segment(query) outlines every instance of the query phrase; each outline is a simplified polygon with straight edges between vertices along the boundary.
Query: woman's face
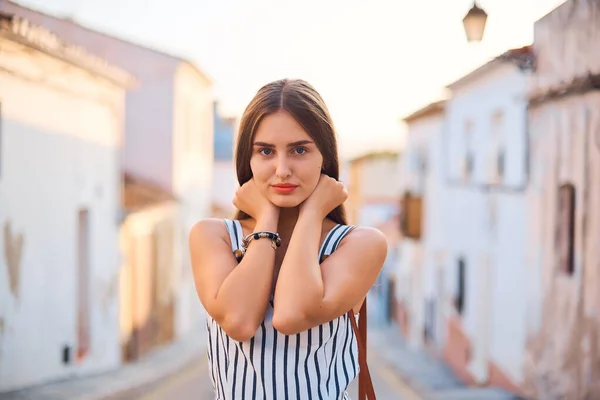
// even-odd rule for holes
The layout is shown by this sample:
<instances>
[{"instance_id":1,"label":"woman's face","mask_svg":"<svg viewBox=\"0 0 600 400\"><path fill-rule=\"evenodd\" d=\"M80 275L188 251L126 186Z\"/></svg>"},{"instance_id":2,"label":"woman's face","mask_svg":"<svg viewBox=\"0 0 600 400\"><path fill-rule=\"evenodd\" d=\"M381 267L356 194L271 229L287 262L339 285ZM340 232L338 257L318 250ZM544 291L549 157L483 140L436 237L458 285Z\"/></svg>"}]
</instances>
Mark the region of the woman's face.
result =
<instances>
[{"instance_id":1,"label":"woman's face","mask_svg":"<svg viewBox=\"0 0 600 400\"><path fill-rule=\"evenodd\" d=\"M280 111L267 116L262 120L255 134L250 165L255 182L264 196L275 205L279 207L295 207L307 199L314 190L319 180L323 164L323 157L310 135L296 121L291 115L284 111Z\"/></svg>"}]
</instances>

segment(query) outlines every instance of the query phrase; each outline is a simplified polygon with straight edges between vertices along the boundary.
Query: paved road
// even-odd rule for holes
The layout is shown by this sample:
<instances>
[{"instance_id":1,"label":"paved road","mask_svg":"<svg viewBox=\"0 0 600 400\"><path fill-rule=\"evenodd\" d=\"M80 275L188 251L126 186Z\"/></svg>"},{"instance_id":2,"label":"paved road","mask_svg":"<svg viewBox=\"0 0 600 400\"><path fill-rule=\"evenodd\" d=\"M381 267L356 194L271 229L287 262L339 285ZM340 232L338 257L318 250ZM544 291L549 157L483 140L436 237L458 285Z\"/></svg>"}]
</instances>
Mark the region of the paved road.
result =
<instances>
[{"instance_id":1,"label":"paved road","mask_svg":"<svg viewBox=\"0 0 600 400\"><path fill-rule=\"evenodd\" d=\"M214 396L207 369L206 358L199 361L177 373L149 388L138 396L138 400L213 400ZM392 369L384 364L376 350L371 350L369 364L378 400L421 400ZM356 399L357 384L355 380L351 386L349 392L351 398Z\"/></svg>"}]
</instances>

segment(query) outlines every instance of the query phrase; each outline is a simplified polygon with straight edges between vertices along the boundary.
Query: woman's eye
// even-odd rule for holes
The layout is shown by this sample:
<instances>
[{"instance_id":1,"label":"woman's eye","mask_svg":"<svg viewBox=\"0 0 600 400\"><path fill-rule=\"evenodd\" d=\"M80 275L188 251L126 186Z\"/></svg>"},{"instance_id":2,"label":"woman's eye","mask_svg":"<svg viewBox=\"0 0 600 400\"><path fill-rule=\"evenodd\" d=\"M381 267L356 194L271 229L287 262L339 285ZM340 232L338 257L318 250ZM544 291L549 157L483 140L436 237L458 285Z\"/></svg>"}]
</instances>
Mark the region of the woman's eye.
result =
<instances>
[{"instance_id":1,"label":"woman's eye","mask_svg":"<svg viewBox=\"0 0 600 400\"><path fill-rule=\"evenodd\" d=\"M301 148L297 148L294 150L296 154L301 155L305 153L307 151L306 148L299 147Z\"/></svg>"},{"instance_id":2,"label":"woman's eye","mask_svg":"<svg viewBox=\"0 0 600 400\"><path fill-rule=\"evenodd\" d=\"M267 148L259 150L259 153L263 155L268 156L272 154L272 150Z\"/></svg>"}]
</instances>

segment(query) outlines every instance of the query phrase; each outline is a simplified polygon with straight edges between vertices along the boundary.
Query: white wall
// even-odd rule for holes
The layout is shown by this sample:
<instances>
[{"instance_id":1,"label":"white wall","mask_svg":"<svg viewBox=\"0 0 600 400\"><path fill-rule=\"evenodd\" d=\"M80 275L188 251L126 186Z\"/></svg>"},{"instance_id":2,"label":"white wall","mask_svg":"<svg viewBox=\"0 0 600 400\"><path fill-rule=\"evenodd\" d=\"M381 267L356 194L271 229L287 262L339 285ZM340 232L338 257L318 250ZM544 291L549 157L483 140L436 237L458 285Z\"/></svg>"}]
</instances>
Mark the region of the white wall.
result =
<instances>
[{"instance_id":1,"label":"white wall","mask_svg":"<svg viewBox=\"0 0 600 400\"><path fill-rule=\"evenodd\" d=\"M81 46L135 75L139 84L127 92L126 103L126 132L122 162L125 171L137 177L156 184L165 190L173 192L181 202L180 224L177 228L176 263L180 269L176 272L177 282L184 286L176 290L179 297L178 312L177 335L185 334L196 321L198 301L191 276L187 242L188 231L196 221L209 215L213 152L213 102L212 83L197 69L190 64L176 57L127 42L83 27L70 20L55 17L21 7L15 4L0 0L0 9L21 15L33 22L41 25L73 43Z\"/></svg>"},{"instance_id":2,"label":"white wall","mask_svg":"<svg viewBox=\"0 0 600 400\"><path fill-rule=\"evenodd\" d=\"M478 78L454 90L448 105L444 146L447 191L440 202L444 233L449 256L446 260L446 289L453 293L457 290L457 265L459 257L464 257L467 265L466 304L462 325L474 346L474 356L469 369L478 378L484 380L487 374L487 362L491 360L514 381L520 381L525 344L526 302L527 298L525 249L526 243L526 204L523 190L527 182L527 126L525 94L528 76L511 64L502 63ZM503 143L506 150L505 174L503 179L494 182L494 174L490 172L490 157L494 155L494 147L489 145L496 142ZM466 140L467 120L471 125L471 149L474 156L474 169L472 177L465 179L461 171ZM494 131L494 115L502 114L502 126ZM494 187L485 186L495 182L499 185Z\"/></svg>"},{"instance_id":3,"label":"white wall","mask_svg":"<svg viewBox=\"0 0 600 400\"><path fill-rule=\"evenodd\" d=\"M525 356L525 386L531 398L593 398L600 390L598 374L594 366L598 364L598 352L581 349L597 347L599 324L598 280L600 253L600 180L598 176L600 168L600 96L595 90L543 103L530 110L532 149L532 168L534 172L528 194L529 209L528 266L528 290L527 319L528 347ZM560 212L559 189L566 182L575 186L573 261L573 271L570 275L561 269L561 242L557 243L557 228L563 225Z\"/></svg>"},{"instance_id":4,"label":"white wall","mask_svg":"<svg viewBox=\"0 0 600 400\"><path fill-rule=\"evenodd\" d=\"M120 362L118 307L118 271L120 260L118 249L118 219L120 207L120 189L119 146L123 129L124 91L90 74L0 38L0 102L2 106L2 146L0 160L0 225L10 224L13 237L23 235L22 255L18 268L20 278L16 292L9 289L6 235L2 230L0 244L0 317L3 327L0 333L0 392L70 376L94 373L116 367ZM89 294L91 345L89 356L79 363L62 364L62 346L69 346L74 359L77 346L77 255L78 241L77 220L78 210L83 207L90 211L90 290ZM35 78L42 72L45 80Z\"/></svg>"},{"instance_id":5,"label":"white wall","mask_svg":"<svg viewBox=\"0 0 600 400\"><path fill-rule=\"evenodd\" d=\"M356 220L354 224L377 227L391 220L398 211L399 207L399 181L397 177L398 154L390 153L368 155L353 161L349 170L352 181L347 185L351 197L348 209L350 218L354 215L352 211L356 210Z\"/></svg>"},{"instance_id":6,"label":"white wall","mask_svg":"<svg viewBox=\"0 0 600 400\"><path fill-rule=\"evenodd\" d=\"M5 0L0 0L0 10L15 13L34 23L42 26L74 45L78 45L135 75L138 80L138 85L127 93L126 124L126 136L122 162L126 171L146 180L157 184L166 190L172 190L171 149L171 138L173 126L173 107L174 73L179 61L173 57L126 42L83 27L68 19L62 19L20 6Z\"/></svg>"},{"instance_id":7,"label":"white wall","mask_svg":"<svg viewBox=\"0 0 600 400\"><path fill-rule=\"evenodd\" d=\"M235 168L233 164L233 160L229 161L215 161L213 168L213 182L212 191L213 201L233 214L235 208L232 203L236 191L239 185L238 184Z\"/></svg>"},{"instance_id":8,"label":"white wall","mask_svg":"<svg viewBox=\"0 0 600 400\"><path fill-rule=\"evenodd\" d=\"M197 296L189 257L188 236L190 229L197 221L210 215L213 170L214 134L212 85L189 64L183 62L177 69L174 79L174 113L172 159L173 192L182 201L180 234L181 262L175 263L181 269L177 274L177 283L176 334L179 336L187 334L202 318L202 308Z\"/></svg>"},{"instance_id":9,"label":"white wall","mask_svg":"<svg viewBox=\"0 0 600 400\"><path fill-rule=\"evenodd\" d=\"M444 245L441 226L443 222L439 213L440 207L444 199L442 195L443 191L441 152L440 146L444 117L441 113L415 119L409 124L406 146L400 161L401 181L401 192L408 191L414 194L423 195L423 214L422 239L418 241L408 238L402 240L400 253L398 275L402 277L397 293L398 298L405 299L409 304L410 326L409 343L417 348L422 344L425 319L425 303L430 300L437 300L435 288L436 270L440 266L435 260L437 254Z\"/></svg>"},{"instance_id":10,"label":"white wall","mask_svg":"<svg viewBox=\"0 0 600 400\"><path fill-rule=\"evenodd\" d=\"M174 112L172 165L174 194L180 198L191 207L186 229L191 228L195 222L209 214L210 208L214 147L213 96L211 83L201 76L188 63L182 63L178 68L174 78Z\"/></svg>"},{"instance_id":11,"label":"white wall","mask_svg":"<svg viewBox=\"0 0 600 400\"><path fill-rule=\"evenodd\" d=\"M172 161L173 101L173 75L166 72L164 76L156 77L150 82L141 81L139 86L127 92L126 123L126 132L122 160L123 169L134 176L156 184L165 190L171 191L173 183L172 168ZM148 57L144 58L140 57L139 62L146 65L153 65L153 60Z\"/></svg>"},{"instance_id":12,"label":"white wall","mask_svg":"<svg viewBox=\"0 0 600 400\"><path fill-rule=\"evenodd\" d=\"M361 188L361 194L363 199L367 202L374 200L399 198L399 183L397 179L392 179L397 170L398 156L384 155L386 156L377 156L365 160L361 162L362 173Z\"/></svg>"},{"instance_id":13,"label":"white wall","mask_svg":"<svg viewBox=\"0 0 600 400\"><path fill-rule=\"evenodd\" d=\"M466 148L471 148L474 154L474 175L469 182L477 184L489 184L494 182L490 177L490 160L495 150L493 143L497 140L494 134L494 113L502 114L501 134L498 143L511 150L506 153L506 172L501 186L513 189L522 187L526 178L526 129L527 119L526 106L527 102L525 91L527 83L526 78L513 64L503 63L498 65L484 75L453 91L452 98L448 105L448 118L446 122L447 133L443 145L447 146L446 157L446 166L449 171L449 179L460 180L462 176L462 157ZM470 135L465 134L468 122L472 125ZM470 136L470 144L466 139Z\"/></svg>"},{"instance_id":14,"label":"white wall","mask_svg":"<svg viewBox=\"0 0 600 400\"><path fill-rule=\"evenodd\" d=\"M443 121L443 114L430 115L408 123L408 132L406 144L403 156L399 159L402 178L400 191L410 190L413 193L423 193L426 188L426 183L428 179L433 178L432 174L434 171L432 167L437 161L439 164L439 158L435 151L435 144L440 138Z\"/></svg>"}]
</instances>

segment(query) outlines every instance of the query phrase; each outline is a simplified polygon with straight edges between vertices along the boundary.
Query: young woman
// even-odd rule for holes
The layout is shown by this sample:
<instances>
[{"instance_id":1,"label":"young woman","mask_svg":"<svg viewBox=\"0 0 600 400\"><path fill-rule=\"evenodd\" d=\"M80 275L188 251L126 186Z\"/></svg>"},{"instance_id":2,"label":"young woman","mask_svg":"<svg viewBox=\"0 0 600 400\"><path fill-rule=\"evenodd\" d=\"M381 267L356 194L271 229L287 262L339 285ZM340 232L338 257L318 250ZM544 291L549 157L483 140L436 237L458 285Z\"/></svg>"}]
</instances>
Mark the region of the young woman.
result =
<instances>
[{"instance_id":1,"label":"young woman","mask_svg":"<svg viewBox=\"0 0 600 400\"><path fill-rule=\"evenodd\" d=\"M387 254L387 240L377 229L347 226L343 204L348 194L339 179L337 144L332 120L321 96L306 81L285 79L270 83L261 88L249 104L242 117L236 150L236 168L240 187L232 201L238 210L234 220L209 219L198 222L190 231L189 242L195 282L199 297L207 312L209 366L216 399L303 399L347 399L346 387L359 373L357 341L351 325L349 310L359 311L367 293L377 278Z\"/></svg>"}]
</instances>

